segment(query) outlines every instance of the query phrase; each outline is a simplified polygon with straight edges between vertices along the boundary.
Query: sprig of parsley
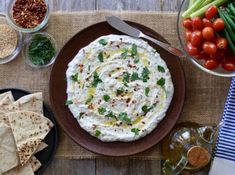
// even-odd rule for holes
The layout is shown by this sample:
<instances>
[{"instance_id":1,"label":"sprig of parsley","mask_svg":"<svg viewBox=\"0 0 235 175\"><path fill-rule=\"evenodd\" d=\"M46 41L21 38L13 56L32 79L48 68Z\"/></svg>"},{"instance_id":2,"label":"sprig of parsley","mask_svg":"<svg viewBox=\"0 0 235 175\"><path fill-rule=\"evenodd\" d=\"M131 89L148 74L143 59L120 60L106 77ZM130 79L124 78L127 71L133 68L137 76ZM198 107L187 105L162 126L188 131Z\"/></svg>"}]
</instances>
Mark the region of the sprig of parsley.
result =
<instances>
[{"instance_id":1,"label":"sprig of parsley","mask_svg":"<svg viewBox=\"0 0 235 175\"><path fill-rule=\"evenodd\" d=\"M104 46L107 45L108 42L104 39L100 39L99 41L99 45L100 44Z\"/></svg>"},{"instance_id":2,"label":"sprig of parsley","mask_svg":"<svg viewBox=\"0 0 235 175\"><path fill-rule=\"evenodd\" d=\"M107 102L110 100L110 96L106 94L103 96L104 101Z\"/></svg>"},{"instance_id":3,"label":"sprig of parsley","mask_svg":"<svg viewBox=\"0 0 235 175\"><path fill-rule=\"evenodd\" d=\"M106 109L102 107L98 108L98 110L99 114L104 115L104 114L106 111Z\"/></svg>"},{"instance_id":4,"label":"sprig of parsley","mask_svg":"<svg viewBox=\"0 0 235 175\"><path fill-rule=\"evenodd\" d=\"M101 131L97 130L95 132L95 136L98 137L101 135Z\"/></svg>"},{"instance_id":5,"label":"sprig of parsley","mask_svg":"<svg viewBox=\"0 0 235 175\"><path fill-rule=\"evenodd\" d=\"M104 62L104 57L103 52L101 52L98 54L98 58L100 62Z\"/></svg>"},{"instance_id":6,"label":"sprig of parsley","mask_svg":"<svg viewBox=\"0 0 235 175\"><path fill-rule=\"evenodd\" d=\"M78 81L78 73L75 74L71 76L71 80L75 82Z\"/></svg>"},{"instance_id":7,"label":"sprig of parsley","mask_svg":"<svg viewBox=\"0 0 235 175\"><path fill-rule=\"evenodd\" d=\"M148 87L146 87L145 90L145 94L148 98L149 91L150 93L150 88Z\"/></svg>"},{"instance_id":8,"label":"sprig of parsley","mask_svg":"<svg viewBox=\"0 0 235 175\"><path fill-rule=\"evenodd\" d=\"M73 101L71 100L66 100L65 105L67 106L73 104Z\"/></svg>"},{"instance_id":9,"label":"sprig of parsley","mask_svg":"<svg viewBox=\"0 0 235 175\"><path fill-rule=\"evenodd\" d=\"M165 72L165 68L159 65L158 64L158 68L157 66L159 72L165 73L163 72Z\"/></svg>"},{"instance_id":10,"label":"sprig of parsley","mask_svg":"<svg viewBox=\"0 0 235 175\"><path fill-rule=\"evenodd\" d=\"M141 75L143 82L147 82L149 80L149 76L150 72L148 68L146 67L144 67Z\"/></svg>"},{"instance_id":11,"label":"sprig of parsley","mask_svg":"<svg viewBox=\"0 0 235 175\"><path fill-rule=\"evenodd\" d=\"M162 78L158 80L157 83L159 86L164 87L165 83L165 79L163 78Z\"/></svg>"},{"instance_id":12,"label":"sprig of parsley","mask_svg":"<svg viewBox=\"0 0 235 175\"><path fill-rule=\"evenodd\" d=\"M131 53L132 57L136 56L138 52L137 49L137 45L136 44L132 44L131 51Z\"/></svg>"}]
</instances>

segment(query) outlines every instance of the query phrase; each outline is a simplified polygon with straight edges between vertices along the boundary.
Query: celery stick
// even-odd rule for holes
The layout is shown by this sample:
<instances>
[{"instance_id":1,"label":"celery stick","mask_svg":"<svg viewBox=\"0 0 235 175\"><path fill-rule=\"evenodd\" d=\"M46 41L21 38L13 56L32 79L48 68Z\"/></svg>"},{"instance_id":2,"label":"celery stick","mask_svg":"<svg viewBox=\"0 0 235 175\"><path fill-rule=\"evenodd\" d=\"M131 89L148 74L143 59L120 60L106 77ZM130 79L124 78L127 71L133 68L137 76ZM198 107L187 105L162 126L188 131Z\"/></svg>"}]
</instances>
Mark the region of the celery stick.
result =
<instances>
[{"instance_id":1,"label":"celery stick","mask_svg":"<svg viewBox=\"0 0 235 175\"><path fill-rule=\"evenodd\" d=\"M186 10L182 15L182 17L185 18L190 17L190 16L194 11L198 10L205 0L198 0L194 3L193 4L188 10Z\"/></svg>"},{"instance_id":2,"label":"celery stick","mask_svg":"<svg viewBox=\"0 0 235 175\"><path fill-rule=\"evenodd\" d=\"M205 0L201 7L201 8L212 2L214 0Z\"/></svg>"},{"instance_id":3,"label":"celery stick","mask_svg":"<svg viewBox=\"0 0 235 175\"><path fill-rule=\"evenodd\" d=\"M189 8L194 4L196 0L190 0L189 3L189 7L187 8Z\"/></svg>"},{"instance_id":4,"label":"celery stick","mask_svg":"<svg viewBox=\"0 0 235 175\"><path fill-rule=\"evenodd\" d=\"M216 0L207 5L196 11L190 15L191 18L198 17L196 16L202 17L206 11L210 6L214 5L218 7L228 2L230 0Z\"/></svg>"}]
</instances>

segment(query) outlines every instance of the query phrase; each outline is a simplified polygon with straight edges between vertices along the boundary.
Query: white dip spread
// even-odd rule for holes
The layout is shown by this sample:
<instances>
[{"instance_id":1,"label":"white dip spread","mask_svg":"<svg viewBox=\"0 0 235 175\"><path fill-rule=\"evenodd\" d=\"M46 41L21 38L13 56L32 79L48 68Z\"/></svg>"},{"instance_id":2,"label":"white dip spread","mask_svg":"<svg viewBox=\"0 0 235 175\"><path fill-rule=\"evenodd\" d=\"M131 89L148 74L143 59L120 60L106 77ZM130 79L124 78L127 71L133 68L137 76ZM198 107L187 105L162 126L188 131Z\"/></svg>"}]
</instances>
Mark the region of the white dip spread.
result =
<instances>
[{"instance_id":1,"label":"white dip spread","mask_svg":"<svg viewBox=\"0 0 235 175\"><path fill-rule=\"evenodd\" d=\"M70 62L66 73L67 79L67 99L66 103L74 116L77 120L81 127L92 135L105 142L118 141L122 141L127 142L135 140L145 136L155 129L157 125L164 117L173 97L174 89L170 73L165 62L161 58L159 54L145 41L122 35L110 35L106 36L102 36L79 51L75 58Z\"/></svg>"}]
</instances>

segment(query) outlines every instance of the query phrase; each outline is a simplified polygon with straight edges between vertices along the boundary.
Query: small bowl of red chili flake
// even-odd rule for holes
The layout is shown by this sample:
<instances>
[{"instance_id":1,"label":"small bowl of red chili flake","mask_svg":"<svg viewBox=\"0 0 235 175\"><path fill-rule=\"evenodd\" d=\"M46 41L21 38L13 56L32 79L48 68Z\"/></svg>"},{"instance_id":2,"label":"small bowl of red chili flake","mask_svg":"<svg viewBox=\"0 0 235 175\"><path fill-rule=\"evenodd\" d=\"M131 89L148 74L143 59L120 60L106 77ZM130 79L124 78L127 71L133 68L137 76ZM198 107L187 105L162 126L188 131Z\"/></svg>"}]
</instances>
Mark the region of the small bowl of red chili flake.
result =
<instances>
[{"instance_id":1,"label":"small bowl of red chili flake","mask_svg":"<svg viewBox=\"0 0 235 175\"><path fill-rule=\"evenodd\" d=\"M36 32L40 30L46 26L49 20L50 13L50 9L48 0L11 0L8 4L7 13L6 15L8 23L15 29L21 32L26 33L31 33Z\"/></svg>"}]
</instances>

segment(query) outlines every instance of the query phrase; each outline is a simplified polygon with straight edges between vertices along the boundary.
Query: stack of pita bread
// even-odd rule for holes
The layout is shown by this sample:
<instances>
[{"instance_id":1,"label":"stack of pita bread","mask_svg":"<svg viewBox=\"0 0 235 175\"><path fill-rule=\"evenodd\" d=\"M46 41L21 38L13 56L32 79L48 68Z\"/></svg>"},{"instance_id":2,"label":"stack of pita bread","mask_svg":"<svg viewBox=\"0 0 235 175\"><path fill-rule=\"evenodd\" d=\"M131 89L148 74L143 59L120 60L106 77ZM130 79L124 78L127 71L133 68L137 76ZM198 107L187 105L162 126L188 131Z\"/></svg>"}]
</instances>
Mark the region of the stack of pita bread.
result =
<instances>
[{"instance_id":1,"label":"stack of pita bread","mask_svg":"<svg viewBox=\"0 0 235 175\"><path fill-rule=\"evenodd\" d=\"M43 102L42 93L38 93L27 95L15 101L13 96L10 91L0 95L0 175L32 175L40 168L41 164L39 160L33 155L39 152L48 146L43 141L44 139L49 132L53 126L53 123L47 118L43 116Z\"/></svg>"}]
</instances>

